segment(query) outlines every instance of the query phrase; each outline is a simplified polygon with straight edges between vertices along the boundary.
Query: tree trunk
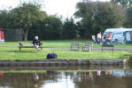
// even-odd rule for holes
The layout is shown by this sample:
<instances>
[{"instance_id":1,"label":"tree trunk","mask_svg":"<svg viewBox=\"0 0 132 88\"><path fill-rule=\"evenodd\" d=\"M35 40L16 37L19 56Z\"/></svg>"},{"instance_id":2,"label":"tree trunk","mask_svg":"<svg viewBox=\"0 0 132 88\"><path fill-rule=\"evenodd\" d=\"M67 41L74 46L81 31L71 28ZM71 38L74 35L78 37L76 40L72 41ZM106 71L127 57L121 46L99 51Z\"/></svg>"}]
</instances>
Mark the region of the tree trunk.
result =
<instances>
[{"instance_id":1,"label":"tree trunk","mask_svg":"<svg viewBox=\"0 0 132 88\"><path fill-rule=\"evenodd\" d=\"M24 41L27 41L28 39L28 35L29 29L24 29Z\"/></svg>"}]
</instances>

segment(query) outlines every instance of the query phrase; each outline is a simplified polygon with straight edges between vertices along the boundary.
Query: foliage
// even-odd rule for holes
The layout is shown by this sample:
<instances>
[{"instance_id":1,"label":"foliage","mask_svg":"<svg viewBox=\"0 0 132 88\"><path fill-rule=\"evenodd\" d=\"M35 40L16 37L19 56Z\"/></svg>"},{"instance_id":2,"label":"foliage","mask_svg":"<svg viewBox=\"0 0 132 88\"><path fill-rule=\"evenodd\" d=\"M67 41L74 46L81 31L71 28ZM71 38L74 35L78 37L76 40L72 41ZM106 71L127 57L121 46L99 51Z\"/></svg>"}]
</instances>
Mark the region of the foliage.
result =
<instances>
[{"instance_id":1,"label":"foliage","mask_svg":"<svg viewBox=\"0 0 132 88\"><path fill-rule=\"evenodd\" d=\"M46 20L44 20L40 22L39 22L33 26L29 33L29 39L32 40L35 35L37 35L41 38L39 39L59 39L61 36L61 34L63 26L61 21L60 18L59 18L55 16L49 16L44 19Z\"/></svg>"},{"instance_id":2,"label":"foliage","mask_svg":"<svg viewBox=\"0 0 132 88\"><path fill-rule=\"evenodd\" d=\"M78 22L80 30L80 36L83 38L91 38L92 33L93 34L96 34L101 31L103 32L106 28L117 27L123 26L122 25L123 23L125 18L124 17L124 13L125 13L123 9L120 5L118 5L108 2L95 2L97 3L93 2L81 2L77 4L77 9L78 7L77 13L76 11L75 15L77 18L81 18L81 20L82 21Z\"/></svg>"},{"instance_id":3,"label":"foliage","mask_svg":"<svg viewBox=\"0 0 132 88\"><path fill-rule=\"evenodd\" d=\"M122 6L127 8L132 6L132 0L110 0L113 2L117 4L123 5Z\"/></svg>"},{"instance_id":4,"label":"foliage","mask_svg":"<svg viewBox=\"0 0 132 88\"><path fill-rule=\"evenodd\" d=\"M75 24L73 19L68 20L70 19L66 19L66 21L64 22L62 34L62 38L67 39L74 39L79 37L79 32L76 24Z\"/></svg>"},{"instance_id":5,"label":"foliage","mask_svg":"<svg viewBox=\"0 0 132 88\"><path fill-rule=\"evenodd\" d=\"M102 3L98 3L96 8L98 8L95 12L95 16L94 17L96 26L96 30L97 28L98 30L103 32L106 28L119 27L121 27L123 23L125 18L124 13L125 13L122 7L121 6L110 3L104 3L106 4Z\"/></svg>"},{"instance_id":6,"label":"foliage","mask_svg":"<svg viewBox=\"0 0 132 88\"><path fill-rule=\"evenodd\" d=\"M27 40L28 32L31 27L38 22L44 20L46 17L46 13L41 11L40 12L40 7L38 5L30 4L31 3L27 4L24 3L23 5L14 9L10 11L10 15L12 19L10 23L11 23L10 27L15 28L19 28L23 29L24 33L24 40Z\"/></svg>"},{"instance_id":7,"label":"foliage","mask_svg":"<svg viewBox=\"0 0 132 88\"><path fill-rule=\"evenodd\" d=\"M10 25L10 21L11 19L9 15L9 12L5 10L1 10L3 11L0 11L0 27L5 28L6 28Z\"/></svg>"},{"instance_id":8,"label":"foliage","mask_svg":"<svg viewBox=\"0 0 132 88\"><path fill-rule=\"evenodd\" d=\"M81 28L79 29L81 38L86 38L86 39L91 37L89 36L91 36L94 23L93 16L93 10L95 6L95 3L89 2L81 2L77 4L77 9L78 9L76 13L75 12L75 16L78 18L81 18L81 20L82 21L78 22L78 28Z\"/></svg>"},{"instance_id":9,"label":"foliage","mask_svg":"<svg viewBox=\"0 0 132 88\"><path fill-rule=\"evenodd\" d=\"M132 12L132 0L111 0L113 3L118 4L124 7L126 12L125 14L125 18L122 19L125 19L124 24L123 22L124 26L124 27L128 27L131 28L132 26L131 27L132 23L132 16L131 18Z\"/></svg>"},{"instance_id":10,"label":"foliage","mask_svg":"<svg viewBox=\"0 0 132 88\"><path fill-rule=\"evenodd\" d=\"M40 10L40 6L35 4L28 3L28 4L25 3L20 6L8 11L4 10L0 11L0 28L17 29L22 29L24 33L24 39L27 40L27 38L31 40L33 39L35 35L38 35L40 39L65 39L74 39L78 38L87 39L91 39L91 35L95 35L99 32L104 32L105 28L121 27L123 23L125 27L131 27L131 0L113 0L110 2L92 2L89 0L84 0L84 2L79 2L77 5L77 10L74 15L75 15L76 18L80 18L80 22L79 20L76 24L73 19L66 19L63 24L63 22L60 17L54 16L48 16L46 13L46 12ZM121 7L124 6L125 8Z\"/></svg>"},{"instance_id":11,"label":"foliage","mask_svg":"<svg viewBox=\"0 0 132 88\"><path fill-rule=\"evenodd\" d=\"M58 18L54 16L48 16L50 17L46 18L44 22L45 26L45 34L43 34L48 36L44 36L46 40L47 39L59 39L61 35L62 29L62 23L60 19L61 18Z\"/></svg>"},{"instance_id":12,"label":"foliage","mask_svg":"<svg viewBox=\"0 0 132 88\"><path fill-rule=\"evenodd\" d=\"M127 7L126 15L126 19L124 23L124 26L127 27L131 28L132 26L132 7L128 8Z\"/></svg>"}]
</instances>

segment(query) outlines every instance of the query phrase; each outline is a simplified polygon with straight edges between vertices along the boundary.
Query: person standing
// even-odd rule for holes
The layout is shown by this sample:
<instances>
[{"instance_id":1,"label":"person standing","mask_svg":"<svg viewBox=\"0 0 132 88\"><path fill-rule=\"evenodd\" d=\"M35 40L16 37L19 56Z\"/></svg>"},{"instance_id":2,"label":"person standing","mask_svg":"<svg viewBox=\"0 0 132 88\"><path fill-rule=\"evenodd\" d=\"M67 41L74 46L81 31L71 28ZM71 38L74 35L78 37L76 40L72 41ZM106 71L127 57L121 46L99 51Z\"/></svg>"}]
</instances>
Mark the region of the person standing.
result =
<instances>
[{"instance_id":1,"label":"person standing","mask_svg":"<svg viewBox=\"0 0 132 88\"><path fill-rule=\"evenodd\" d=\"M102 35L100 31L97 35L97 43L99 43L100 44L102 40Z\"/></svg>"}]
</instances>

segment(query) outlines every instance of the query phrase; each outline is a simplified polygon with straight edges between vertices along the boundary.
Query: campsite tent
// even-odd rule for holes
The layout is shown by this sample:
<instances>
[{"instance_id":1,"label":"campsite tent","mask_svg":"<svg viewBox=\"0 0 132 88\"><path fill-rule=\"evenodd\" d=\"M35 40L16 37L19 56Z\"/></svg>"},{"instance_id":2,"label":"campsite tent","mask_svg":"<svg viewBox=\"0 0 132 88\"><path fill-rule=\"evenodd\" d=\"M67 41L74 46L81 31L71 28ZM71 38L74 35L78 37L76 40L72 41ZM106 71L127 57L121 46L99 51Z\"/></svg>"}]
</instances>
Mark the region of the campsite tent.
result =
<instances>
[{"instance_id":1,"label":"campsite tent","mask_svg":"<svg viewBox=\"0 0 132 88\"><path fill-rule=\"evenodd\" d=\"M114 43L121 43L132 44L132 28L109 28L107 29L106 29L103 35L104 36L108 36L106 35L111 34L112 36L112 40L111 38L113 44Z\"/></svg>"}]
</instances>

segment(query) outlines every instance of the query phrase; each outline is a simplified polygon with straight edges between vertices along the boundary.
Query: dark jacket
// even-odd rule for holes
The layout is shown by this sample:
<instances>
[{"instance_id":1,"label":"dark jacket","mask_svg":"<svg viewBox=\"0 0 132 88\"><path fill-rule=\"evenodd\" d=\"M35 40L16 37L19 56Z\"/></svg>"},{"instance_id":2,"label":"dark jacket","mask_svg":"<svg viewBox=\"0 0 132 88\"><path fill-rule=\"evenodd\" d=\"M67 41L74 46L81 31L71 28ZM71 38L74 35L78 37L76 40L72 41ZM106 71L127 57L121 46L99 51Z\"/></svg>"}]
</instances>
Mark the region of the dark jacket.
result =
<instances>
[{"instance_id":1,"label":"dark jacket","mask_svg":"<svg viewBox=\"0 0 132 88\"><path fill-rule=\"evenodd\" d=\"M35 45L39 45L40 47L40 41L35 39L33 41L34 46Z\"/></svg>"}]
</instances>

